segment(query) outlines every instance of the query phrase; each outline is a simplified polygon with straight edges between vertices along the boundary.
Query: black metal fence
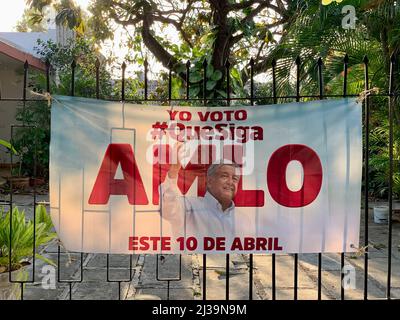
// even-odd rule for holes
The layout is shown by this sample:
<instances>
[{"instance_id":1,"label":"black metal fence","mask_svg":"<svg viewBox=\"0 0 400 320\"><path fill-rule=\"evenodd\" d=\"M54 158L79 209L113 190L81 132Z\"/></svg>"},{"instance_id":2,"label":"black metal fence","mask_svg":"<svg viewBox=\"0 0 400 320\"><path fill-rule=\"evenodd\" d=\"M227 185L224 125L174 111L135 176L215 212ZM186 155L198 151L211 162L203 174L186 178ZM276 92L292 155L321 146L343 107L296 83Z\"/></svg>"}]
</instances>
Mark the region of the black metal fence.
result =
<instances>
[{"instance_id":1,"label":"black metal fence","mask_svg":"<svg viewBox=\"0 0 400 320\"><path fill-rule=\"evenodd\" d=\"M393 190L393 134L395 97L399 94L394 92L394 69L396 61L393 54L390 60L390 71L388 92L383 94L371 93L369 86L368 59L366 55L363 60L364 70L364 92L365 96L363 100L364 112L363 126L364 130L364 232L364 292L363 296L366 301L368 297L368 255L369 233L368 229L369 179L369 169L370 145L369 141L370 125L370 98L374 96L387 97L389 114L389 173L390 177L388 188L389 200L389 212L387 246L388 250L387 269L386 298L391 300L392 260L392 235L393 227L392 222ZM318 69L319 89L319 95L300 95L300 73L301 61L299 56L295 61L296 67L296 96L277 96L276 60L272 60L272 96L264 97L255 97L254 92L254 60L250 59L250 96L243 98L232 97L230 85L230 62L225 63L226 73L226 98L222 99L229 106L233 100L249 101L250 105L254 105L257 99L270 99L274 105L281 99L291 99L297 101L306 98L318 99L360 96L356 94L348 94L348 68L349 58L347 53L343 60L343 95L325 95L323 81L323 62L320 57L316 64ZM206 105L208 101L215 100L206 98L207 62L204 60L203 98L190 98L189 94L190 82L190 62L186 62L186 97L179 99L172 99L172 70L169 71L168 100L148 99L148 64L145 60L144 67L144 99L136 100L125 99L125 76L126 64L122 63L122 72L121 95L120 99L103 99L130 102L142 102L161 101L166 102L199 101ZM83 253L80 254L80 279L61 279L61 270L60 266L61 248L59 244L57 259L58 267L57 282L69 284L69 298L72 299L72 283L83 282ZM131 254L129 268L129 276L125 279L112 279L110 275L110 255L107 255L107 276L106 281L118 283L118 299L121 299L121 283L131 281L134 273ZM11 231L10 234L9 283L20 283L21 299L24 299L24 283L35 283L35 257L32 262L33 272L30 280L20 281L12 279L11 272ZM0 101L21 101L24 107L27 101L37 101L37 99L27 99L27 81L29 65L25 61L22 93L23 99L9 99L0 97ZM181 268L182 260L180 255L178 274L176 278L162 278L159 273L159 256L157 255L156 274L157 281L167 281L167 299L169 299L170 281L181 281ZM298 300L299 262L298 254L294 254L294 264L293 293L294 299ZM318 252L317 295L319 301L322 297L322 268L323 254ZM202 298L206 301L207 277L207 255L203 253L202 272ZM253 300L253 280L254 266L253 255L249 254L249 279L248 296L249 300ZM272 253L272 299L276 300L276 265L277 259L276 255ZM230 255L226 253L226 276L225 299L229 300L230 287L229 280L229 273ZM100 99L100 63L96 60L96 98ZM74 60L71 65L71 82L70 95L75 96L75 74L76 64ZM46 62L46 86L47 92L51 93L50 82L50 63ZM13 208L13 188L11 184L9 200L2 203L9 205L11 215ZM342 284L343 275L341 271L340 299L345 300L345 291ZM37 205L36 196L36 187L34 183L33 193L34 202L34 211ZM342 271L345 263L345 254L341 253L340 263ZM27 127L23 123L22 126L11 126L11 132L12 137L15 127ZM35 255L35 238L32 251ZM12 219L10 219L10 232L12 229ZM11 163L14 161L11 154ZM34 225L36 223L34 214Z\"/></svg>"}]
</instances>

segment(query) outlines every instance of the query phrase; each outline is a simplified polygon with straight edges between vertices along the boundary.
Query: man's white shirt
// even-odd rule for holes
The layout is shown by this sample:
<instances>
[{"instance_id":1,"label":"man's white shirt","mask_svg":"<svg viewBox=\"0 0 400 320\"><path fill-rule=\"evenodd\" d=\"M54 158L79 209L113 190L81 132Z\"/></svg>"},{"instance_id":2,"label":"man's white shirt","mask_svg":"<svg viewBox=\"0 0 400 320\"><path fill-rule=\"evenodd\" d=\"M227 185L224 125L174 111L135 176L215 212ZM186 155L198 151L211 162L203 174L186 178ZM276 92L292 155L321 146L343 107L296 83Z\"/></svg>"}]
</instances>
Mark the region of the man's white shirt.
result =
<instances>
[{"instance_id":1,"label":"man's white shirt","mask_svg":"<svg viewBox=\"0 0 400 320\"><path fill-rule=\"evenodd\" d=\"M203 237L225 237L227 242L234 237L247 235L250 228L249 219L245 216L236 213L235 206L232 200L231 206L224 211L220 203L212 194L207 191L204 197L182 196L177 184L177 179L172 179L167 176L164 182L160 185L161 203L160 201L162 217L171 223L172 231L175 237L183 236L188 237L193 236L199 239Z\"/></svg>"}]
</instances>

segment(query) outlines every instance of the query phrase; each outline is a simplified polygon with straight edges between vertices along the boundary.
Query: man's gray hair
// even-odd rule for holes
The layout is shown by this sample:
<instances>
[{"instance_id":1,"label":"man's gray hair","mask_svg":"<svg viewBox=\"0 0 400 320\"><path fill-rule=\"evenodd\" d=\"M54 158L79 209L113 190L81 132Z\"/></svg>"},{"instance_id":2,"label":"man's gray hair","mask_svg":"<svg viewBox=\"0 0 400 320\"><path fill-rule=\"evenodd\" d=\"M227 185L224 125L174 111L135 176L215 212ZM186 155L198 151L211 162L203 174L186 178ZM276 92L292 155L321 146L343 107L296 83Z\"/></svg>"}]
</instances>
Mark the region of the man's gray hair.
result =
<instances>
[{"instance_id":1,"label":"man's gray hair","mask_svg":"<svg viewBox=\"0 0 400 320\"><path fill-rule=\"evenodd\" d=\"M207 176L212 176L215 174L219 167L226 165L232 166L235 168L240 168L240 165L237 164L231 161L227 160L221 160L221 161L214 163L210 165L207 171Z\"/></svg>"}]
</instances>

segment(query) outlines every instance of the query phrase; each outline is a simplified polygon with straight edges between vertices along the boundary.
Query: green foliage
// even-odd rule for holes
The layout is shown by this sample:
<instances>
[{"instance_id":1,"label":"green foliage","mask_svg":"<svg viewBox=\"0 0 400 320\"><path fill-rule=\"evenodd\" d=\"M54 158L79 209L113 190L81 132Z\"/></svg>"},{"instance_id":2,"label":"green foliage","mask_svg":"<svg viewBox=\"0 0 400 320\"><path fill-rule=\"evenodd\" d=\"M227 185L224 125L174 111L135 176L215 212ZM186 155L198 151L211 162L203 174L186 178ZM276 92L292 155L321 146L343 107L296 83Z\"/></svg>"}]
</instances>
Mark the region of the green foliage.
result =
<instances>
[{"instance_id":1,"label":"green foliage","mask_svg":"<svg viewBox=\"0 0 400 320\"><path fill-rule=\"evenodd\" d=\"M84 34L86 16L84 11L72 0L26 0L26 5L28 6L28 10L21 21L16 25L23 27L26 25L31 30L36 27L42 25L45 18L45 13L47 8L52 7L57 12L56 19L56 23L59 25L66 25L75 31L79 34Z\"/></svg>"},{"instance_id":2,"label":"green foliage","mask_svg":"<svg viewBox=\"0 0 400 320\"><path fill-rule=\"evenodd\" d=\"M278 7L265 1L255 2L247 1L229 1L225 4L220 6L217 1L206 1L202 0L186 1L173 0L168 2L140 1L124 1L116 2L108 0L99 0L92 3L89 9L92 14L89 25L97 39L113 39L113 31L116 23L129 30L126 44L131 51L129 55L132 62L142 63L149 52L167 68L171 68L184 82L186 75L185 63L189 59L191 63L190 74L190 98L220 99L226 97L226 76L225 61L230 60L232 64L231 73L231 97L244 96L242 73L248 66L249 58L259 52L260 59L276 42L276 38L282 31L279 27L289 20L291 9L286 11L285 4L290 1L279 1ZM204 75L203 60L207 61L205 92L203 81ZM176 37L171 38L170 28L174 28L176 32Z\"/></svg>"},{"instance_id":3,"label":"green foliage","mask_svg":"<svg viewBox=\"0 0 400 320\"><path fill-rule=\"evenodd\" d=\"M390 176L389 157L389 122L387 117L379 120L375 128L372 129L370 135L370 158L369 163L370 183L369 187L375 197L379 197L380 198L388 196L388 189ZM396 199L400 197L400 130L398 126L394 126L393 137L393 176L392 181L393 191L393 195Z\"/></svg>"},{"instance_id":4,"label":"green foliage","mask_svg":"<svg viewBox=\"0 0 400 320\"><path fill-rule=\"evenodd\" d=\"M41 13L41 12L34 8L26 8L21 18L17 23L15 29L19 32L42 32L46 31L46 25Z\"/></svg>"},{"instance_id":5,"label":"green foliage","mask_svg":"<svg viewBox=\"0 0 400 320\"><path fill-rule=\"evenodd\" d=\"M391 53L398 52L400 45L398 34L395 30L400 30L400 6L392 1L377 1L345 0L339 4L333 3L327 6L321 6L321 1L317 0L297 1L297 13L293 22L281 42L270 55L278 60L276 70L278 95L295 94L294 78L295 60L298 55L301 59L301 94L317 94L319 85L318 78L317 58L322 57L324 64L324 75L325 94L343 94L343 59L346 53L349 55L348 94L357 94L363 90L363 59L366 54L369 59L369 70L372 77L373 86L386 90L387 86L389 59ZM357 22L356 29L344 30L341 24L343 16L341 10L344 5L353 5L356 9Z\"/></svg>"},{"instance_id":6,"label":"green foliage","mask_svg":"<svg viewBox=\"0 0 400 320\"><path fill-rule=\"evenodd\" d=\"M83 37L78 37L75 39L70 39L66 46L56 44L50 40L46 42L39 39L36 51L41 57L43 61L49 60L53 70L57 70L57 74L52 77L53 81L51 87L52 93L64 95L69 95L71 88L71 75L72 77L71 66L72 62L76 61L75 76L75 96L96 97L96 61L99 57L100 62L99 71L99 86L100 96L105 97L110 96L112 92L111 83L111 75L106 66L111 62L113 58L103 59L98 52L99 50L94 40L90 40ZM43 86L43 75L37 75L33 82L42 84L37 90L42 91L45 89Z\"/></svg>"},{"instance_id":7,"label":"green foliage","mask_svg":"<svg viewBox=\"0 0 400 320\"><path fill-rule=\"evenodd\" d=\"M52 232L53 227L50 216L48 215L44 206L38 205L36 208L35 215L36 223L32 220L26 219L25 211L21 211L16 207L13 208L12 214L9 212L5 212L4 208L0 208L0 266L5 267L8 272L10 253L10 240L11 242L11 270L18 270L24 263L33 256L33 246L35 249L35 254L36 258L40 259L50 264L54 265L54 263L36 252L40 246L44 245L56 237L56 233ZM11 221L12 232L10 236L10 219Z\"/></svg>"},{"instance_id":8,"label":"green foliage","mask_svg":"<svg viewBox=\"0 0 400 320\"><path fill-rule=\"evenodd\" d=\"M2 139L0 139L0 145L6 148L10 151L14 153L15 154L17 154L17 152L15 148L11 144L11 143Z\"/></svg>"},{"instance_id":9,"label":"green foliage","mask_svg":"<svg viewBox=\"0 0 400 320\"><path fill-rule=\"evenodd\" d=\"M21 107L17 110L16 119L22 123L24 123L26 127L17 128L12 142L19 155L21 164L19 172L19 176L23 175L28 176L33 176L34 172L35 156L36 158L36 176L47 178L49 173L49 155L50 133L50 109L46 101L28 101L25 106Z\"/></svg>"}]
</instances>

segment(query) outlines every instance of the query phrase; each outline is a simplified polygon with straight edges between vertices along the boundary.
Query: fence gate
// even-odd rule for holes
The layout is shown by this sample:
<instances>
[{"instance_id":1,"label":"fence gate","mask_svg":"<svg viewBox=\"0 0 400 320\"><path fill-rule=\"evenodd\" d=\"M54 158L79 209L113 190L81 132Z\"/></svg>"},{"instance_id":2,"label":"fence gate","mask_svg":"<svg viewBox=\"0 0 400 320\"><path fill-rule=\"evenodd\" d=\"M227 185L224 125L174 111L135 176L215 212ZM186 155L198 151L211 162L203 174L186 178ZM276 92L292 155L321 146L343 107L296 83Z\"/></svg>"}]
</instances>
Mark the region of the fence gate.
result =
<instances>
[{"instance_id":1,"label":"fence gate","mask_svg":"<svg viewBox=\"0 0 400 320\"><path fill-rule=\"evenodd\" d=\"M363 299L369 299L369 285L372 280L374 286L379 286L369 274L369 257L371 247L368 212L369 200L369 170L370 144L369 140L370 128L370 110L374 98L387 99L389 114L389 177L388 194L389 218L387 227L381 227L383 233L387 233L386 242L386 259L386 269L380 272L379 277L385 276L385 283L380 283L380 287L385 289L385 298L389 299L393 298L392 291L392 258L400 259L399 255L394 255L393 244L393 225L392 220L393 198L393 135L395 98L399 96L394 91L394 77L395 57L392 56L390 66L390 78L388 92L379 94L370 92L368 68L368 57L364 58L363 63L364 67L363 124L364 131L363 206L362 247L359 251L363 258L363 265L357 268L363 271ZM217 99L228 105L233 101L240 101L254 105L261 99L276 104L288 101L301 101L305 99L321 99L359 96L354 94L348 94L348 66L349 58L346 54L343 61L343 95L325 95L323 81L323 62L320 57L316 63L319 79L319 94L304 96L300 94L300 58L296 58L296 96L277 96L276 60L272 62L272 96L264 97L258 97L254 96L253 60L250 61L251 70L250 85L250 96L245 98L231 97L229 69L231 64L226 63L227 86L226 99ZM74 293L73 286L84 281L84 269L89 268L87 261L90 254L82 253L66 253L57 243L50 252L56 257L57 267L57 283L65 285L63 298L74 299ZM113 255L106 255L106 273L103 281L111 283L117 283L118 291L116 295L107 297L111 299L122 299L121 285L130 283L138 270L137 265L143 262L143 257L131 255L124 262L124 266L118 268L112 267ZM277 299L277 275L280 256L272 253L270 274L266 275L257 270L253 253L244 257L246 263L248 276L248 300L255 299L255 276L260 279L268 276L271 284L266 297L273 300ZM179 255L174 268L175 275L162 276L164 256L157 254L154 273L155 281L166 283L166 299L170 299L170 283L177 283L182 280L182 256ZM24 289L26 284L35 284L38 280L37 263L34 256L31 261L32 270L29 279L23 280L14 279L11 272L12 236L10 232L9 282L20 284L20 298L24 300ZM144 65L144 97L140 100L131 100L125 99L125 74L126 64L122 64L122 86L120 99L103 99L103 100L147 103L157 101L148 97L147 60ZM187 65L186 97L179 99L172 99L172 70L169 71L168 99L158 101L171 103L186 101L194 101L201 102L205 105L212 100L206 98L205 89L203 98L193 99L189 97L189 75L190 61ZM202 299L207 300L207 271L207 254L198 255L200 263L199 285L202 290L197 294ZM316 282L316 299L323 299L323 270L324 254L319 253L315 255L317 263L317 273L314 277ZM28 61L24 65L24 73L22 93L22 99L10 99L0 96L0 102L20 102L25 109L27 102L38 100L27 98ZM293 254L293 276L292 280L293 288L293 299L298 300L300 259L299 254ZM11 182L9 194L1 198L0 205L10 209L11 214L14 207L25 205L18 202ZM225 293L220 293L220 299L230 299L231 259L230 255L226 254L225 282ZM74 274L64 278L63 263L67 258L78 261L79 267ZM345 299L345 289L343 285L345 261L345 254L340 252L340 275L337 280L340 288L340 299ZM34 181L31 208L33 213L39 203L36 184ZM71 96L75 95L75 74L76 64L74 60L71 65ZM23 123L18 125L11 125L11 141L16 131L32 127ZM46 62L46 82L47 92L51 93L50 82L50 64ZM99 61L96 65L96 98L100 100L99 80ZM203 88L206 88L206 75L207 65L205 61L204 68ZM36 169L37 155L35 154L33 173L33 178L36 178ZM121 277L114 274L115 270L124 272L125 276ZM11 152L11 168L15 161ZM35 240L31 251L35 254ZM10 231L12 230L12 219L10 219ZM40 202L49 206L48 201ZM35 214L32 221L36 225Z\"/></svg>"}]
</instances>

